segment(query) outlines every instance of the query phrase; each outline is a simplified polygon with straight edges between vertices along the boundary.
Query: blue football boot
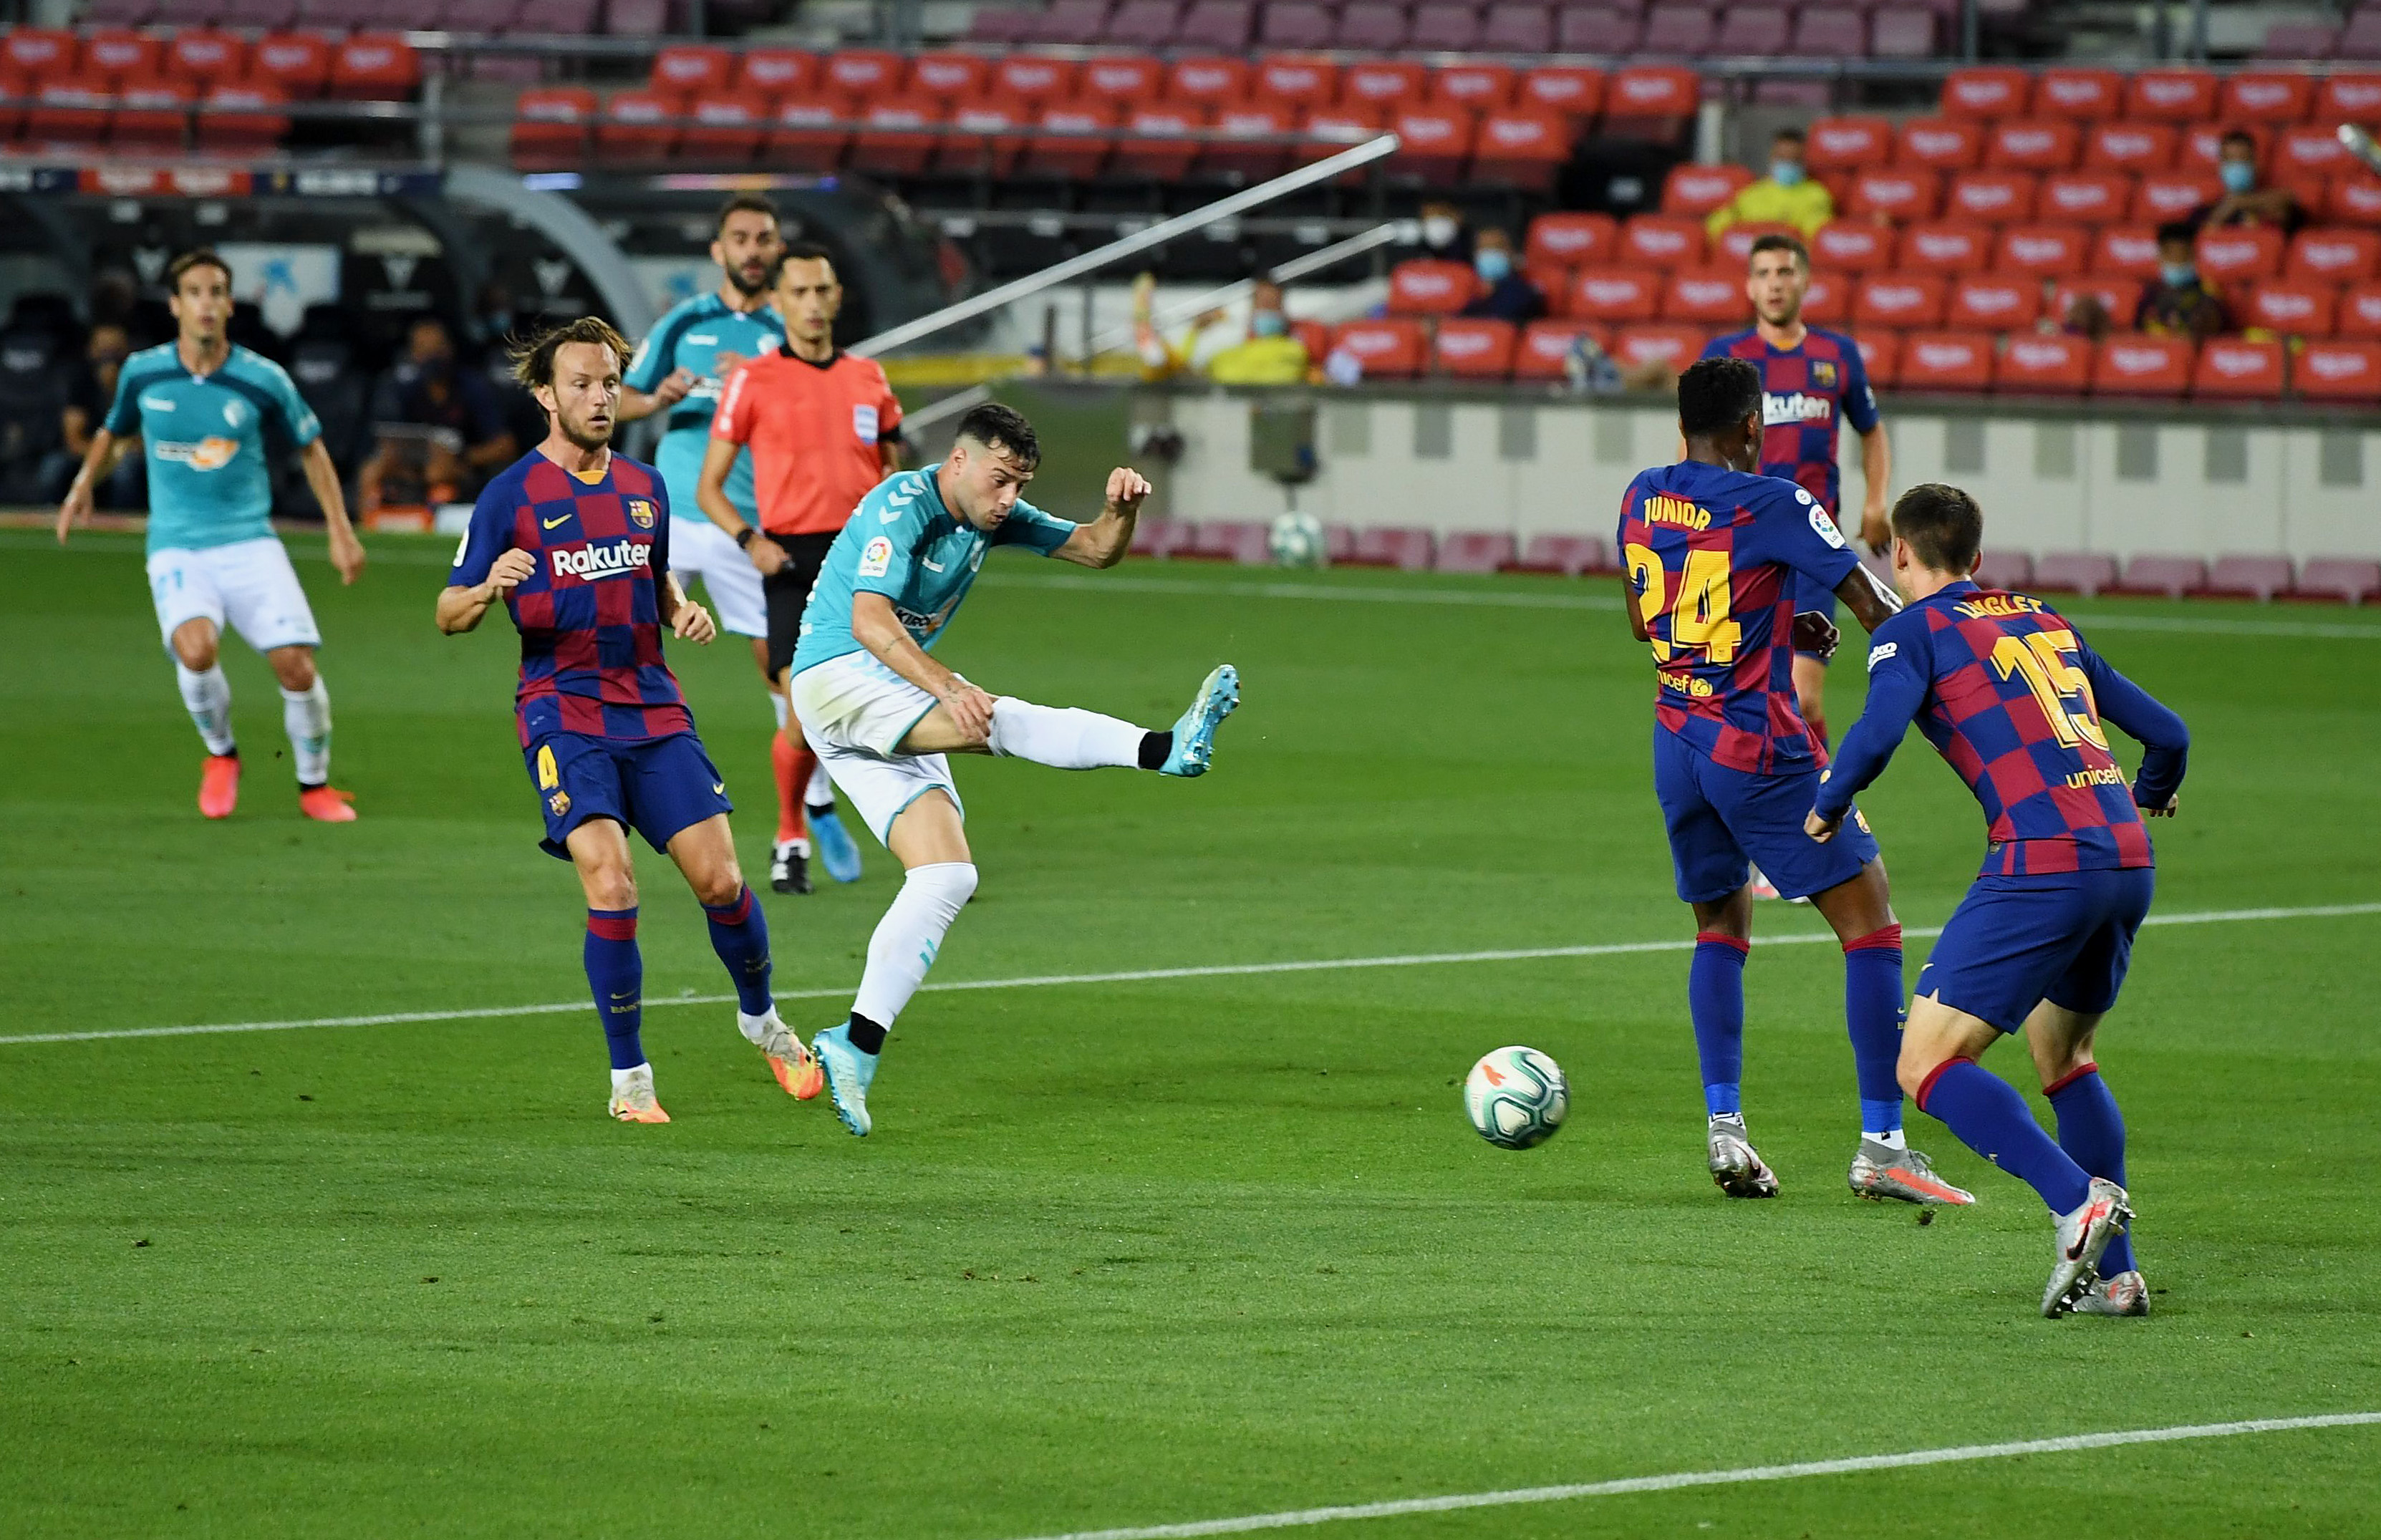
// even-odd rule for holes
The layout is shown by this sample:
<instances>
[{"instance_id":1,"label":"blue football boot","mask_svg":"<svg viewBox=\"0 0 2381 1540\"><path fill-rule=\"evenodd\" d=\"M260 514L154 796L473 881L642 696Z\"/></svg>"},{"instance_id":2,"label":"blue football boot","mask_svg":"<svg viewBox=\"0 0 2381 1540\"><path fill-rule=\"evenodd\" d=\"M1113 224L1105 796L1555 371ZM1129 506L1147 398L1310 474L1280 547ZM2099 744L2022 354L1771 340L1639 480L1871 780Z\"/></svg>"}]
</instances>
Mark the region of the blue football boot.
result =
<instances>
[{"instance_id":1,"label":"blue football boot","mask_svg":"<svg viewBox=\"0 0 2381 1540\"><path fill-rule=\"evenodd\" d=\"M866 1137L873 1125L864 1099L878 1064L878 1056L862 1053L849 1042L848 1021L816 1034L812 1050L824 1071L831 1098L839 1119L854 1136Z\"/></svg>"},{"instance_id":2,"label":"blue football boot","mask_svg":"<svg viewBox=\"0 0 2381 1540\"><path fill-rule=\"evenodd\" d=\"M1235 666L1226 663L1215 667L1204 679L1195 699L1172 729L1173 745L1159 773L1186 778L1203 775L1210 767L1215 731L1239 703L1239 677Z\"/></svg>"},{"instance_id":3,"label":"blue football boot","mask_svg":"<svg viewBox=\"0 0 2381 1540\"><path fill-rule=\"evenodd\" d=\"M823 813L812 812L808 814L808 822L815 851L827 875L838 884L850 884L860 879L862 870L861 850L834 811Z\"/></svg>"}]
</instances>

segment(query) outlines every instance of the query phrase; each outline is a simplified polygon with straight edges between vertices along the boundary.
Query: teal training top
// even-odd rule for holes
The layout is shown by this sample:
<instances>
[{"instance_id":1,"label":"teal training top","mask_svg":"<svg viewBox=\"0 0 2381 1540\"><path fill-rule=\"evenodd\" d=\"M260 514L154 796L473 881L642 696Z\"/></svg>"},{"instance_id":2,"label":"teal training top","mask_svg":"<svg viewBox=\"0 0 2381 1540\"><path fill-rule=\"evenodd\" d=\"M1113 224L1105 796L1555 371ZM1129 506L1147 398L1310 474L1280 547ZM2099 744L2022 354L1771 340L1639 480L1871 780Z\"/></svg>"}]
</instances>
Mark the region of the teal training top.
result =
<instances>
[{"instance_id":1,"label":"teal training top","mask_svg":"<svg viewBox=\"0 0 2381 1540\"><path fill-rule=\"evenodd\" d=\"M223 366L208 375L195 375L181 363L177 344L171 342L131 354L122 366L116 397L104 427L116 437L138 434L143 442L148 475L148 551L205 548L269 536L272 496L270 457L305 447L321 435L319 422L283 368L245 348L234 346Z\"/></svg>"},{"instance_id":2,"label":"teal training top","mask_svg":"<svg viewBox=\"0 0 2381 1540\"><path fill-rule=\"evenodd\" d=\"M650 395L671 372L683 366L698 378L686 397L668 409L654 461L667 489L673 516L701 522L708 521L697 501L696 489L710 441L710 428L724 385L715 370L715 356L726 350L751 360L778 349L786 341L783 324L770 308L742 313L730 309L715 291L683 300L666 312L639 346L623 378L626 386ZM749 522L757 525L757 497L750 449L739 451L725 484L726 496Z\"/></svg>"},{"instance_id":3,"label":"teal training top","mask_svg":"<svg viewBox=\"0 0 2381 1540\"><path fill-rule=\"evenodd\" d=\"M1044 556L1056 552L1079 527L1020 499L1003 524L987 535L946 509L935 485L939 464L897 474L878 483L861 502L830 548L810 597L791 666L793 672L863 649L852 633L852 606L857 593L877 593L890 599L902 624L921 647L931 651L968 593L989 548L1020 544Z\"/></svg>"}]
</instances>

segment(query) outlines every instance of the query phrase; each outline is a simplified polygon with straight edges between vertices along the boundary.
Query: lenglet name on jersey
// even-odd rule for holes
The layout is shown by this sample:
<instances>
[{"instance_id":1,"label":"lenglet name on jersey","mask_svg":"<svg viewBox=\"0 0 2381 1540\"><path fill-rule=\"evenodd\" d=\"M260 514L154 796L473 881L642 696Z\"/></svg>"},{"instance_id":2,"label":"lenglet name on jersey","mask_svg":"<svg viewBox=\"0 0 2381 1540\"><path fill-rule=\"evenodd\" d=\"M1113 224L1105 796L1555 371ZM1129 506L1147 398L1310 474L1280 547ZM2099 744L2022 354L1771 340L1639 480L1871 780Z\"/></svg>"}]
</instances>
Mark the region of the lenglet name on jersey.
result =
<instances>
[{"instance_id":1,"label":"lenglet name on jersey","mask_svg":"<svg viewBox=\"0 0 2381 1540\"><path fill-rule=\"evenodd\" d=\"M623 539L608 545L589 545L576 549L558 547L548 552L555 576L569 576L590 581L634 573L649 568L651 562L651 544Z\"/></svg>"},{"instance_id":2,"label":"lenglet name on jersey","mask_svg":"<svg viewBox=\"0 0 2381 1540\"><path fill-rule=\"evenodd\" d=\"M2045 607L2039 601L2021 595L1990 595L1960 602L1953 606L1958 612L1971 618L2012 617L2038 613Z\"/></svg>"},{"instance_id":3,"label":"lenglet name on jersey","mask_svg":"<svg viewBox=\"0 0 2381 1540\"><path fill-rule=\"evenodd\" d=\"M1650 523L1665 523L1680 525L1699 532L1708 529L1712 517L1708 510L1682 499L1658 495L1646 498L1641 507L1641 516Z\"/></svg>"}]
</instances>

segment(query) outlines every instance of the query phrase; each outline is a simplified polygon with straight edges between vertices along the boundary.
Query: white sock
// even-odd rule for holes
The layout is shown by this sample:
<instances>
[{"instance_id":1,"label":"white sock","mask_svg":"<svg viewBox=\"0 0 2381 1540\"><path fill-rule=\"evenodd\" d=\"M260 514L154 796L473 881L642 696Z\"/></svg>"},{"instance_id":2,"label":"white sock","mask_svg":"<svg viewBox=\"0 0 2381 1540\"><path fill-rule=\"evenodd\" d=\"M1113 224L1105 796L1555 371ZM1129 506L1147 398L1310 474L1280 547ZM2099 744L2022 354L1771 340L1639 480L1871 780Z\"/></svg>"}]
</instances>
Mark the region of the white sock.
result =
<instances>
[{"instance_id":1,"label":"white sock","mask_svg":"<svg viewBox=\"0 0 2381 1540\"><path fill-rule=\"evenodd\" d=\"M853 1008L856 1014L889 1029L919 987L936 957L944 935L976 887L977 869L970 862L924 864L909 870L902 888L872 935L867 962Z\"/></svg>"},{"instance_id":2,"label":"white sock","mask_svg":"<svg viewBox=\"0 0 2381 1540\"><path fill-rule=\"evenodd\" d=\"M787 697L780 692L771 691L770 697L777 730L782 732L786 729L789 717L789 710Z\"/></svg>"},{"instance_id":3,"label":"white sock","mask_svg":"<svg viewBox=\"0 0 2381 1540\"><path fill-rule=\"evenodd\" d=\"M835 800L833 781L822 764L814 766L804 794L805 804L809 807L833 806Z\"/></svg>"},{"instance_id":4,"label":"white sock","mask_svg":"<svg viewBox=\"0 0 2381 1540\"><path fill-rule=\"evenodd\" d=\"M1905 1151L1907 1147L1905 1131L1898 1129L1885 1132L1864 1130L1862 1137L1864 1141L1876 1143L1897 1152Z\"/></svg>"},{"instance_id":5,"label":"white sock","mask_svg":"<svg viewBox=\"0 0 2381 1540\"><path fill-rule=\"evenodd\" d=\"M330 708L325 686L319 677L305 691L280 691L285 703L285 727L293 748L298 782L305 786L317 786L327 782L332 725Z\"/></svg>"},{"instance_id":6,"label":"white sock","mask_svg":"<svg viewBox=\"0 0 2381 1540\"><path fill-rule=\"evenodd\" d=\"M783 1024L774 1006L765 1015L752 1016L738 1011L739 1032L756 1046L763 1044L772 1029L782 1030Z\"/></svg>"},{"instance_id":7,"label":"white sock","mask_svg":"<svg viewBox=\"0 0 2381 1540\"><path fill-rule=\"evenodd\" d=\"M1075 708L1051 708L1004 696L995 703L987 745L995 756L1020 757L1052 767L1075 770L1106 767L1139 768L1140 747L1147 730L1128 722Z\"/></svg>"},{"instance_id":8,"label":"white sock","mask_svg":"<svg viewBox=\"0 0 2381 1540\"><path fill-rule=\"evenodd\" d=\"M229 754L236 745L230 720L231 691L228 682L218 663L201 673L193 671L176 662L178 688L196 728L210 754Z\"/></svg>"},{"instance_id":9,"label":"white sock","mask_svg":"<svg viewBox=\"0 0 2381 1540\"><path fill-rule=\"evenodd\" d=\"M635 1078L641 1074L649 1080L651 1076L651 1064L647 1062L626 1069L614 1069L610 1071L615 1096L625 1094Z\"/></svg>"}]
</instances>

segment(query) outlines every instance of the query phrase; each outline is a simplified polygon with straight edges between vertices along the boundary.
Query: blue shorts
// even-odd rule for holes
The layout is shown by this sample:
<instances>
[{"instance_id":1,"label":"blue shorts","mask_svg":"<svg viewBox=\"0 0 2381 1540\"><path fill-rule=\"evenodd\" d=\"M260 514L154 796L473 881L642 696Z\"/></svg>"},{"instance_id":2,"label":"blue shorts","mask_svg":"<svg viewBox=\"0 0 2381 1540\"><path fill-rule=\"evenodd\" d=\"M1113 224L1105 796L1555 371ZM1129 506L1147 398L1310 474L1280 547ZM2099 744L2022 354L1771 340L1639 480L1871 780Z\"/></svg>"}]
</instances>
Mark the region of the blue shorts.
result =
<instances>
[{"instance_id":1,"label":"blue shorts","mask_svg":"<svg viewBox=\"0 0 2381 1540\"><path fill-rule=\"evenodd\" d=\"M693 733L679 733L646 741L617 742L572 733L555 733L543 738L524 751L525 764L538 795L547 831L540 846L555 857L569 860L566 841L571 830L592 818L609 818L643 835L656 851L664 851L675 834L732 808L722 778Z\"/></svg>"},{"instance_id":2,"label":"blue shorts","mask_svg":"<svg viewBox=\"0 0 2381 1540\"><path fill-rule=\"evenodd\" d=\"M1654 781L1673 854L1678 897L1690 903L1716 902L1744 886L1753 862L1784 897L1808 897L1850 880L1878 854L1878 846L1856 809L1831 840L1822 845L1803 831L1819 787L1819 768L1807 761L1798 769L1763 775L1720 766L1676 735L1657 727L1654 733Z\"/></svg>"},{"instance_id":3,"label":"blue shorts","mask_svg":"<svg viewBox=\"0 0 2381 1540\"><path fill-rule=\"evenodd\" d=\"M2114 1007L2128 969L2134 936L2151 905L2155 874L2152 867L2034 875L1982 875L1976 881L1938 937L1913 991L1984 1021L2006 1033L2018 1031L2036 1005L2045 1000L2077 1013L2100 1014Z\"/></svg>"},{"instance_id":4,"label":"blue shorts","mask_svg":"<svg viewBox=\"0 0 2381 1540\"><path fill-rule=\"evenodd\" d=\"M1825 587L1816 580L1798 571L1794 573L1796 614L1821 613L1832 623L1838 620L1838 602L1834 590ZM1795 656L1820 659L1820 654L1797 648Z\"/></svg>"}]
</instances>

